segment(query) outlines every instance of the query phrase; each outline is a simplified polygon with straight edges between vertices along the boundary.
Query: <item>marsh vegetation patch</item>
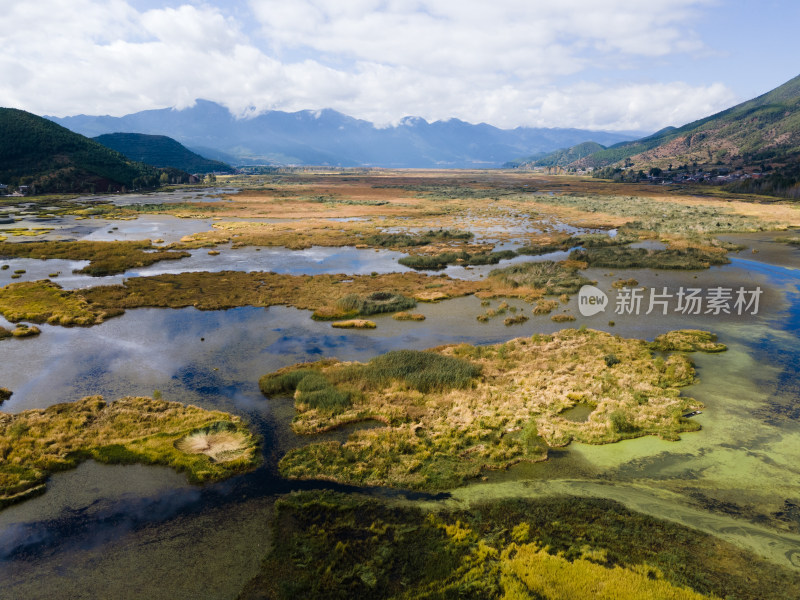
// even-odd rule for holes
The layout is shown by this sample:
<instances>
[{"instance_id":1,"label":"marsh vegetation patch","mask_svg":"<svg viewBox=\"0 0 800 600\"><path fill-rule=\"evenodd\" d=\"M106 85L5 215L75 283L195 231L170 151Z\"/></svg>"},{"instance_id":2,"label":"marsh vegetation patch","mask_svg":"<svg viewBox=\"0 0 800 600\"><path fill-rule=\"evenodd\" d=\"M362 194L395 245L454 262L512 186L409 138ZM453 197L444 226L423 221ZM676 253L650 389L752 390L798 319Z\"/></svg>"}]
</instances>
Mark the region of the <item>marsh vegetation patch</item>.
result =
<instances>
[{"instance_id":1,"label":"marsh vegetation patch","mask_svg":"<svg viewBox=\"0 0 800 600\"><path fill-rule=\"evenodd\" d=\"M348 319L350 320L336 321L330 324L332 327L346 329L375 329L377 326L374 321L363 319Z\"/></svg>"},{"instance_id":2,"label":"marsh vegetation patch","mask_svg":"<svg viewBox=\"0 0 800 600\"><path fill-rule=\"evenodd\" d=\"M548 196L537 196L535 201L544 204L551 204L573 208L587 212L624 216L628 221L625 229L691 235L763 230L771 228L775 224L757 217L737 213L730 207L720 203L682 202L677 198L673 201L669 198L658 199L644 196L622 196L586 193L588 194L564 194Z\"/></svg>"},{"instance_id":3,"label":"marsh vegetation patch","mask_svg":"<svg viewBox=\"0 0 800 600\"><path fill-rule=\"evenodd\" d=\"M242 600L261 598L462 598L556 600L600 598L609 600L731 598L746 600L796 597L800 591L795 573L694 529L632 512L614 501L584 498L510 499L477 503L468 509L431 511L354 494L314 491L293 493L278 500L272 523L275 531L274 542L257 576L241 591Z\"/></svg>"},{"instance_id":4,"label":"marsh vegetation patch","mask_svg":"<svg viewBox=\"0 0 800 600\"><path fill-rule=\"evenodd\" d=\"M74 325L89 326L103 322L106 318L123 313L121 309L113 308L106 309L91 305L81 293L63 290L60 286L47 280L13 283L0 288L0 311L7 320L17 322L22 320L68 326Z\"/></svg>"},{"instance_id":5,"label":"marsh vegetation patch","mask_svg":"<svg viewBox=\"0 0 800 600\"><path fill-rule=\"evenodd\" d=\"M580 264L566 262L544 261L534 261L512 265L501 269L496 269L491 272L489 278L509 287L514 288L531 288L540 290L547 295L575 294L584 285L594 283L579 272Z\"/></svg>"},{"instance_id":6,"label":"marsh vegetation patch","mask_svg":"<svg viewBox=\"0 0 800 600\"><path fill-rule=\"evenodd\" d=\"M574 439L585 443L606 443L650 434L676 441L681 432L699 430L699 424L682 416L701 407L694 399L680 395L680 388L694 382L694 368L685 354L653 357L651 344L596 331L571 329L548 336L537 335L492 346L452 345L425 352L393 351L364 363L341 363L330 359L283 369L260 379L265 395L294 394L297 415L292 425L296 433L311 434L367 419L382 421L387 427L354 432L343 445L335 442L318 443L291 450L280 462L281 473L290 477L331 479L348 483L430 489L449 488L477 475L484 468L501 469L521 460L546 460L548 447L566 445ZM584 422L565 418L564 411L585 403L596 407ZM310 393L319 393L321 398L340 398L337 402L312 403Z\"/></svg>"},{"instance_id":7,"label":"marsh vegetation patch","mask_svg":"<svg viewBox=\"0 0 800 600\"><path fill-rule=\"evenodd\" d=\"M186 473L192 482L218 480L249 469L256 465L259 459L256 439L238 417L219 411L210 411L193 406L141 397L128 397L109 403L98 396L90 396L74 402L53 405L45 409L33 409L14 414L0 413L0 507L25 498L30 490L42 488L51 473L76 467L82 460L91 459L108 463L137 463L166 465ZM197 452L204 442L207 446L206 451Z\"/></svg>"},{"instance_id":8,"label":"marsh vegetation patch","mask_svg":"<svg viewBox=\"0 0 800 600\"><path fill-rule=\"evenodd\" d=\"M188 252L181 250L171 250L152 245L149 240L143 241L54 241L19 243L0 243L0 256L10 258L89 260L90 264L77 272L97 277L122 273L128 269L145 267L163 260L175 260L190 256Z\"/></svg>"},{"instance_id":9,"label":"marsh vegetation patch","mask_svg":"<svg viewBox=\"0 0 800 600\"><path fill-rule=\"evenodd\" d=\"M694 270L705 269L713 265L721 265L731 263L725 255L725 249L718 249L713 251L700 248L650 250L643 248L615 247L583 249L572 251L569 259L586 263L590 267L623 269L638 268Z\"/></svg>"}]
</instances>

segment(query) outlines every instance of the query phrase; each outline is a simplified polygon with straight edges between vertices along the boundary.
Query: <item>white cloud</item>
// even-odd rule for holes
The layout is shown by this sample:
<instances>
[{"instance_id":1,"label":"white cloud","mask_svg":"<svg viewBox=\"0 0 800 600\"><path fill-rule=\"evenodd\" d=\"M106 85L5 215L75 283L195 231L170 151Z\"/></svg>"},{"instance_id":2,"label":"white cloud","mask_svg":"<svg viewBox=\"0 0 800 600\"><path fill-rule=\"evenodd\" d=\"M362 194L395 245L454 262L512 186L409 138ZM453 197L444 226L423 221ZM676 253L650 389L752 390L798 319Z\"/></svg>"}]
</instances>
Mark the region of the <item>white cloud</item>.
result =
<instances>
[{"instance_id":1,"label":"white cloud","mask_svg":"<svg viewBox=\"0 0 800 600\"><path fill-rule=\"evenodd\" d=\"M543 96L540 102L528 109L528 119L542 125L559 118L574 122L583 122L583 126L594 129L644 130L655 130L667 125L679 126L701 117L709 115L735 102L735 98L731 91L722 84L716 83L705 86L689 86L683 82L649 84L626 84L607 86L584 84L550 91Z\"/></svg>"},{"instance_id":2,"label":"white cloud","mask_svg":"<svg viewBox=\"0 0 800 600\"><path fill-rule=\"evenodd\" d=\"M381 64L412 66L433 73L446 73L456 69L512 71L519 76L531 73L557 75L593 61L592 55L617 52L652 58L700 46L685 25L695 7L709 4L708 0L651 0L646 3L633 3L628 0L544 0L504 0L488 3L484 0L389 1L373 0L348 1L334 0L250 0L250 5L271 44L278 49L312 48L317 51Z\"/></svg>"},{"instance_id":3,"label":"white cloud","mask_svg":"<svg viewBox=\"0 0 800 600\"><path fill-rule=\"evenodd\" d=\"M4 25L0 30L0 96L2 103L42 114L123 114L149 108L189 105L198 97L226 104L235 114L271 109L292 110L330 108L384 125L407 115L418 115L430 120L454 117L506 127L521 125L587 127L613 129L654 129L704 116L734 102L733 94L722 84L692 86L681 82L597 83L597 74L626 68L631 80L654 75L643 66L688 52L708 51L687 25L710 0L651 0L645 4L623 0L547 0L346 0L250 0L251 15L206 3L187 3L176 7L138 10L124 0L40 0L26 3L0 0Z\"/></svg>"}]
</instances>

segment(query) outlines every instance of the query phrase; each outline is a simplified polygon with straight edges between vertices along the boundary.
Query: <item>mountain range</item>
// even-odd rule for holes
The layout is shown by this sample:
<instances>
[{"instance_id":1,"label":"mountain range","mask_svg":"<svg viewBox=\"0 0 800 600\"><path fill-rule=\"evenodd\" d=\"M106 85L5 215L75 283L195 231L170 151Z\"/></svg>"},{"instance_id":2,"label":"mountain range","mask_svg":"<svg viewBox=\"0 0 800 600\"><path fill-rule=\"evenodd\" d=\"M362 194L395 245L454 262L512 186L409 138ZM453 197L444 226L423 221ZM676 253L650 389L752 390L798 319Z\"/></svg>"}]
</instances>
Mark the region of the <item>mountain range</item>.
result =
<instances>
[{"instance_id":1,"label":"mountain range","mask_svg":"<svg viewBox=\"0 0 800 600\"><path fill-rule=\"evenodd\" d=\"M224 106L205 100L198 100L190 108L148 110L121 117L82 115L49 119L78 133L91 137L112 133L129 132L169 136L203 156L240 166L258 164L404 167L483 168L499 167L516 157L547 152L588 141L593 141L607 146L639 137L634 133L620 133L571 129L518 127L514 129L502 129L486 124L472 124L456 119L432 122L416 117L406 117L394 126L380 128L367 121L353 118L330 109L294 112L270 111L252 117L237 119Z\"/></svg>"},{"instance_id":2,"label":"mountain range","mask_svg":"<svg viewBox=\"0 0 800 600\"><path fill-rule=\"evenodd\" d=\"M514 166L531 167L599 168L610 166L629 168L636 170L655 167L663 169L681 165L708 167L720 166L750 168L770 163L779 168L796 165L800 157L800 75L767 93L718 113L679 127L669 127L639 140L622 142L587 153L588 145L583 144L542 156L533 156L516 162Z\"/></svg>"}]
</instances>

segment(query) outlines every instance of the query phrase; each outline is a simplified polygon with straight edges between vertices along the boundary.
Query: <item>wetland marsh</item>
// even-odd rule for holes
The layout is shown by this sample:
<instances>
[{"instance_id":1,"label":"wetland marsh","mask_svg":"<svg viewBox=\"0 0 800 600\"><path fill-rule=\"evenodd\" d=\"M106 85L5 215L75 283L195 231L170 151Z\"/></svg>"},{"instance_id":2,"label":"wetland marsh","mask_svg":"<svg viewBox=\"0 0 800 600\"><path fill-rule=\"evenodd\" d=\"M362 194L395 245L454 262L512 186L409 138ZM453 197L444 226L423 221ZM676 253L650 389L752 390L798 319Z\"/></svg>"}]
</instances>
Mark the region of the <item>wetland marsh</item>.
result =
<instances>
[{"instance_id":1,"label":"wetland marsh","mask_svg":"<svg viewBox=\"0 0 800 600\"><path fill-rule=\"evenodd\" d=\"M67 590L125 597L119 578L153 598L292 596L324 587L337 597L434 597L485 589L487 596L558 597L557 586L606 578L622 589L655 586L667 597L795 598L800 579L800 374L800 247L777 239L796 237L800 211L791 204L717 200L670 190L505 172L375 171L371 173L284 174L232 178L213 194L143 196L133 209L124 197L52 216L47 237L13 237L0 244L0 331L35 322L41 335L0 339L0 386L11 392L0 409L10 423L89 397L154 397L218 415L170 430L169 452L213 465L246 447L222 421L236 423L258 439L257 468L201 487L165 467L88 462L46 478L48 492L0 510L0 562L5 598L55 597ZM759 309L742 314L643 310L638 314L614 311L623 289L676 290L761 289ZM577 293L584 284L593 284L610 298L606 311L584 317ZM449 265L442 271L415 271L400 262L407 256ZM102 273L71 273L110 255L120 260ZM511 251L494 265L469 266L471 256ZM375 328L332 328L332 322L355 319L373 322ZM414 561L446 554L449 560L416 570ZM182 254L143 267L141 253L157 260L161 253ZM599 518L589 533L581 523L586 514ZM155 572L171 574L168 582L153 586ZM129 456L125 462L171 463ZM371 542L347 542L367 531ZM387 580L413 586L404 592ZM645 552L641 540L658 540Z\"/></svg>"}]
</instances>

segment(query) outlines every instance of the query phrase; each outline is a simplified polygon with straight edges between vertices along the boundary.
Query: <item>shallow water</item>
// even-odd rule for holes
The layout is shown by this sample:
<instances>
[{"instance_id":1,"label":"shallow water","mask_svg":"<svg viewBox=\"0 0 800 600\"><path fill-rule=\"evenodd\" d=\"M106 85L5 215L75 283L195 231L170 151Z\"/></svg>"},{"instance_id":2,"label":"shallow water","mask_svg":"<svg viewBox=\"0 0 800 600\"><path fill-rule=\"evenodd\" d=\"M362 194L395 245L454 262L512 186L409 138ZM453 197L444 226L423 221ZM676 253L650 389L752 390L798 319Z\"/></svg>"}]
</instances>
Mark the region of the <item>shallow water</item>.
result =
<instances>
[{"instance_id":1,"label":"shallow water","mask_svg":"<svg viewBox=\"0 0 800 600\"><path fill-rule=\"evenodd\" d=\"M501 316L481 325L474 318L484 310L476 297L466 297L435 304L419 304L415 310L429 317L426 321L395 321L389 314L371 316L378 326L375 330L344 331L332 328L330 323L311 320L310 312L282 306L268 308L244 307L218 311L201 311L192 307L174 310L139 308L90 328L67 328L42 324L40 337L2 340L0 347L3 369L3 385L15 393L2 407L7 412L43 407L91 394L100 394L112 399L126 395L150 395L158 388L165 398L223 410L247 409L265 404L256 385L261 374L298 362L332 356L344 360L366 360L378 354L400 348L424 349L446 343L495 343L526 332L516 326L506 327ZM512 305L527 307L523 302L511 300Z\"/></svg>"},{"instance_id":2,"label":"shallow water","mask_svg":"<svg viewBox=\"0 0 800 600\"><path fill-rule=\"evenodd\" d=\"M232 249L229 245L217 246L218 255L210 255L208 249L189 250L191 256L177 260L160 261L146 267L130 269L121 274L102 277L94 277L71 272L65 269L54 281L66 289L76 289L104 285L119 284L128 278L192 272L217 272L225 270L250 272L259 271L299 275L333 274L364 275L375 273L405 272L410 270L396 261L406 254L385 250L357 249L353 247L314 247L303 250L291 250L281 247L267 247L263 248L247 247ZM44 273L52 261L38 261L31 259L17 259L7 262L12 266L7 273L12 273L15 268L29 269L29 275L24 275L19 281L42 279L35 274ZM0 272L0 283L4 273Z\"/></svg>"},{"instance_id":3,"label":"shallow water","mask_svg":"<svg viewBox=\"0 0 800 600\"><path fill-rule=\"evenodd\" d=\"M364 360L394 348L426 348L446 343L492 343L562 328L545 316L532 316L529 305L515 299L508 302L531 317L527 323L506 327L501 315L481 324L474 318L486 310L475 297L417 306L427 319L421 322L397 322L388 315L376 315L377 330L343 331L310 319L310 312L284 307L231 309L224 311L138 309L93 328L63 328L44 325L38 338L0 341L0 384L15 391L2 410L15 412L99 393L110 399L160 390L165 398L232 411L247 417L265 438L266 465L252 474L201 488L187 485L184 477L162 468L87 465L53 477L46 495L0 512L0 571L7 597L139 597L143 591L151 598L231 598L255 572L269 542L267 522L274 496L293 488L328 484L287 482L274 475L274 461L283 449L305 442L287 429L293 411L289 400L263 398L256 385L259 375L296 362L332 356L345 360ZM706 404L697 420L704 428L673 443L650 437L604 446L573 445L552 451L549 462L520 465L454 491L451 503L512 495L571 494L614 498L634 509L687 524L756 551L780 564L798 567L800 523L784 522L780 532L772 515L787 501L800 502L800 383L796 367L800 352L800 264L794 248L764 239L759 253L740 252L729 265L696 272L658 272L646 269L588 272L612 302L605 313L582 318L575 298L562 308L578 318L572 323L648 340L670 329L693 327L713 330L730 351L713 355L694 354L700 381L684 391ZM645 288L761 286L764 290L759 315L615 314L613 281L633 277ZM320 262L343 260L349 265L380 253L350 254L348 250L343 258L327 257ZM298 254L298 269L314 260Z\"/></svg>"},{"instance_id":4,"label":"shallow water","mask_svg":"<svg viewBox=\"0 0 800 600\"><path fill-rule=\"evenodd\" d=\"M89 196L89 200L106 200L120 206L140 204L169 203L196 202L216 202L221 200L222 195L238 193L239 189L226 187L216 187L212 188L200 187L198 188L184 188L173 191L162 191L137 194L138 193L113 194L102 197Z\"/></svg>"},{"instance_id":5,"label":"shallow water","mask_svg":"<svg viewBox=\"0 0 800 600\"><path fill-rule=\"evenodd\" d=\"M384 249L358 249L352 246L338 247L315 246L302 250L292 250L282 247L245 247L233 249L227 244L215 247L219 255L209 255L209 250L203 248L189 251L191 256L176 260L161 261L145 267L130 269L120 274L101 277L95 277L73 272L87 266L90 261L72 261L56 259L44 260L26 258L0 259L0 263L9 265L8 270L0 270L0 286L17 281L33 281L50 278L65 289L74 289L122 283L126 278L190 272L216 272L225 270L244 271L267 271L297 275L336 274L359 275L413 271L397 262L408 254ZM452 265L438 271L424 271L430 274L444 273L453 278L475 280L486 276L494 269L521 262L565 259L570 252L554 252L539 256L519 256L496 264L471 267ZM13 280L12 274L19 269L27 271ZM141 239L132 234L131 239ZM57 272L56 278L49 276Z\"/></svg>"},{"instance_id":6,"label":"shallow water","mask_svg":"<svg viewBox=\"0 0 800 600\"><path fill-rule=\"evenodd\" d=\"M579 403L574 406L561 412L558 416L573 422L588 422L589 417L596 407L589 404Z\"/></svg>"},{"instance_id":7,"label":"shallow water","mask_svg":"<svg viewBox=\"0 0 800 600\"><path fill-rule=\"evenodd\" d=\"M20 243L27 241L57 241L78 240L101 241L152 240L163 239L165 243L177 242L184 236L212 230L213 219L184 219L167 215L142 215L131 219L79 218L67 215L49 219L27 218L6 227L17 228L49 228L49 230L33 237L21 236L9 236L6 241Z\"/></svg>"}]
</instances>

